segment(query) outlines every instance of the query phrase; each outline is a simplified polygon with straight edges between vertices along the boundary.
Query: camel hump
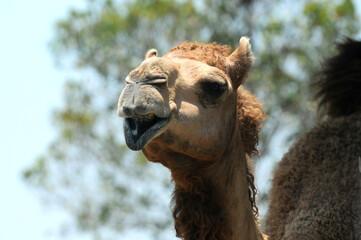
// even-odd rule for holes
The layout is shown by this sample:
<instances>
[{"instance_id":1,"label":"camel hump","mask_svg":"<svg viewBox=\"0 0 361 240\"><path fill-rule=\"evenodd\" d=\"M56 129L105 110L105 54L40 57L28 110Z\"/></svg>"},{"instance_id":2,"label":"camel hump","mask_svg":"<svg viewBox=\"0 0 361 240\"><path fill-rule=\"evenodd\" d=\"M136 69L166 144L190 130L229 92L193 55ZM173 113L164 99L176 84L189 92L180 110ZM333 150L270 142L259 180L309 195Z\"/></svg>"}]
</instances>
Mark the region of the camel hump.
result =
<instances>
[{"instance_id":1,"label":"camel hump","mask_svg":"<svg viewBox=\"0 0 361 240\"><path fill-rule=\"evenodd\" d=\"M344 42L337 44L338 54L328 59L324 62L323 69L321 73L321 77L312 84L313 87L317 88L316 97L320 102L318 108L325 108L326 114L332 117L346 116L361 110L361 41L358 41L348 38Z\"/></svg>"}]
</instances>

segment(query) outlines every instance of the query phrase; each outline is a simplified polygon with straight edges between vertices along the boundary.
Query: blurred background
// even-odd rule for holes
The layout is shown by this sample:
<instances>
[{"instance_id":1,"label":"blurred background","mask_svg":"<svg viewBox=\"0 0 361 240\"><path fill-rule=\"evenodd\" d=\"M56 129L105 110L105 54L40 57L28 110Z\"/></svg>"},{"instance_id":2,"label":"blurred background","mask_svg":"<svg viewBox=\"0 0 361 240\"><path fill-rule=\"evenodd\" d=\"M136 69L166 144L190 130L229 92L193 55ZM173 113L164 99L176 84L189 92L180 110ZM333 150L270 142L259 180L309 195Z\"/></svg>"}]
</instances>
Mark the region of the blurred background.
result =
<instances>
[{"instance_id":1,"label":"blurred background","mask_svg":"<svg viewBox=\"0 0 361 240\"><path fill-rule=\"evenodd\" d=\"M122 122L115 114L117 99L124 85L124 78L131 69L139 65L148 49L155 47L162 56L173 46L185 41L216 42L236 47L240 37L245 35L250 36L256 61L245 87L254 93L262 102L268 117L264 124L259 145L262 155L254 158L257 185L259 190L258 201L262 218L267 213L268 195L273 169L295 139L306 130L322 119L317 113L317 103L312 100L311 80L316 77L323 59L335 53L334 43L340 41L346 36L360 38L361 2L357 0L321 0L317 1L267 0L175 0L81 0L77 1L14 0L0 3L0 61L1 77L0 102L2 113L0 128L0 187L1 192L0 217L0 240L84 239L105 240L111 239L134 240L175 239L169 205L172 187L168 170L157 164L148 163L140 153L128 150L123 139Z\"/></svg>"}]
</instances>

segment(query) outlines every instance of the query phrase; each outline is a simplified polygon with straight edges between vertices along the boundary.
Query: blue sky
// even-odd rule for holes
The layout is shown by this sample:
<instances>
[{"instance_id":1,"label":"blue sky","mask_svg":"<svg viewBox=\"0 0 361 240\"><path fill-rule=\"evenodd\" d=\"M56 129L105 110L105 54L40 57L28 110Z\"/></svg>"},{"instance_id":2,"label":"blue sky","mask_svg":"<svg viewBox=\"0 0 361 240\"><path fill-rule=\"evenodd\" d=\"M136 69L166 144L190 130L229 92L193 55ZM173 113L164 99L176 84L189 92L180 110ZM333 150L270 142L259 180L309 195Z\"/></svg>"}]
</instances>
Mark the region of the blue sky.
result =
<instances>
[{"instance_id":1,"label":"blue sky","mask_svg":"<svg viewBox=\"0 0 361 240\"><path fill-rule=\"evenodd\" d=\"M42 207L35 193L25 185L21 179L21 171L32 164L35 158L45 150L47 145L55 136L55 132L51 125L50 113L53 108L61 104L61 90L63 82L66 77L64 73L55 69L50 52L47 47L48 43L52 36L54 22L66 14L67 9L71 6L79 6L84 1L77 1L75 5L73 0L54 1L40 0L27 1L23 0L14 0L10 1L0 1L0 80L1 84L0 91L0 107L1 111L0 138L0 188L1 192L0 217L1 227L0 240L26 240L59 239L55 233L65 216L55 210L49 211ZM86 239L81 236L77 236L76 239Z\"/></svg>"}]
</instances>

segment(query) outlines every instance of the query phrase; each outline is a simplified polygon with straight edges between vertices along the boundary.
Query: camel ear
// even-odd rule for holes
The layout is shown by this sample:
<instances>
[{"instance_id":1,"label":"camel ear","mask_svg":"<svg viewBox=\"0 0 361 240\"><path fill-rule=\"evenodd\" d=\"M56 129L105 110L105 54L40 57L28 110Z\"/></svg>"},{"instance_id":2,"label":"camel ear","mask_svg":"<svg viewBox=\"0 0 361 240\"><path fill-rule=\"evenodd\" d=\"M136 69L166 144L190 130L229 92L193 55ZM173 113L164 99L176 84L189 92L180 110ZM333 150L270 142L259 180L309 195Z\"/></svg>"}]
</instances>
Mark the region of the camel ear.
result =
<instances>
[{"instance_id":1,"label":"camel ear","mask_svg":"<svg viewBox=\"0 0 361 240\"><path fill-rule=\"evenodd\" d=\"M153 57L156 57L157 55L157 50L155 49L152 49L148 50L145 56L145 60L146 59Z\"/></svg>"},{"instance_id":2,"label":"camel ear","mask_svg":"<svg viewBox=\"0 0 361 240\"><path fill-rule=\"evenodd\" d=\"M236 90L239 86L239 85L243 84L247 76L247 74L250 70L252 66L254 58L252 53L251 46L249 42L249 38L245 37L241 37L240 42L239 40L239 45L235 51L226 59L226 65L227 73L230 77L232 81L233 85L233 88Z\"/></svg>"}]
</instances>

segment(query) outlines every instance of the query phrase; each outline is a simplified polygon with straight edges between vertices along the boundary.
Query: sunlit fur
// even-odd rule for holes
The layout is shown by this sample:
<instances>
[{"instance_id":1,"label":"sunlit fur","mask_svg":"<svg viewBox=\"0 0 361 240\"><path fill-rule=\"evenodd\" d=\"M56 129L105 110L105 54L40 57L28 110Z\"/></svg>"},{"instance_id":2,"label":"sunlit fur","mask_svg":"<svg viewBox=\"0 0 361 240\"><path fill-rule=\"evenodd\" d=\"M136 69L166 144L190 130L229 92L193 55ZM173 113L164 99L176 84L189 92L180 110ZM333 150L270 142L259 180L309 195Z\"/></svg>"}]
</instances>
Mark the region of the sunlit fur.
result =
<instances>
[{"instance_id":1,"label":"sunlit fur","mask_svg":"<svg viewBox=\"0 0 361 240\"><path fill-rule=\"evenodd\" d=\"M212 190L212 185L201 177L203 171L210 171L214 164L199 162L192 164L178 172L173 171L172 174L178 184L175 189L173 196L173 216L175 220L175 227L177 231L177 236L186 239L230 239L232 233L227 228L227 224L220 213L218 201L222 201L221 199L217 199ZM264 120L265 116L263 110L255 97L249 92L240 87L237 100L237 107L239 138L240 142L231 141L237 145L232 147L240 148L239 144L243 144L243 149L248 156L258 153L256 146L258 142L258 132L260 128L260 123ZM231 48L228 46L222 46L215 43L208 44L192 43L184 43L180 45L172 48L166 56L194 59L218 68L226 73L226 59L231 53ZM253 175L248 164L246 168L249 191L249 200L255 216L259 216L255 198L256 192ZM239 161L242 159L234 159L231 161ZM231 168L229 174L233 173ZM208 200L213 198L213 202ZM250 60L253 57L249 56ZM239 72L240 76L243 73Z\"/></svg>"},{"instance_id":2,"label":"sunlit fur","mask_svg":"<svg viewBox=\"0 0 361 240\"><path fill-rule=\"evenodd\" d=\"M318 88L317 97L320 101L320 108L324 108L328 118L323 122L317 125L301 137L284 156L275 173L273 180L270 205L266 225L266 233L274 240L282 239L286 240L301 239L352 239L357 240L361 239L361 42L349 39L338 45L339 54L325 61L324 67L321 78L313 86Z\"/></svg>"},{"instance_id":3,"label":"sunlit fur","mask_svg":"<svg viewBox=\"0 0 361 240\"><path fill-rule=\"evenodd\" d=\"M264 238L257 225L258 210L255 201L256 190L250 164L250 157L257 153L258 133L265 116L260 105L255 97L241 86L251 68L253 60L249 39L241 37L239 46L232 53L230 47L214 44L184 43L173 48L162 57L157 57L154 49L148 52L143 63L129 74L129 82L119 99L118 114L123 117L133 117L124 110L131 107L144 115L151 113L157 116L170 117L169 123L157 135L144 145L142 150L149 161L160 163L170 169L175 187L172 200L173 217L177 236L185 240L259 240ZM147 75L166 76L167 83L160 86L146 83ZM221 86L223 92L215 97L208 95L212 90L212 86ZM204 88L204 82L208 83L208 87Z\"/></svg>"},{"instance_id":4,"label":"sunlit fur","mask_svg":"<svg viewBox=\"0 0 361 240\"><path fill-rule=\"evenodd\" d=\"M175 220L175 227L177 231L177 236L187 240L196 239L231 239L232 233L228 227L229 224L221 213L222 203L223 199L219 199L215 193L213 183L208 181L204 176L210 173L216 172L219 165L214 162L195 162L191 160L186 164L183 158L182 166L178 167L179 162L173 162L167 161L169 167L172 171L172 177L176 184L173 196L173 216ZM237 154L232 155L232 159L227 159L227 172L229 180L234 171L240 171L241 167L247 176L249 205L241 206L242 209L252 208L255 218L258 214L258 210L255 199L256 191L253 174L250 166L249 157L254 154L258 154L256 147L258 140L258 132L261 128L260 123L264 120L265 116L261 107L253 95L241 87L238 91L238 127L235 128L234 138L239 139L239 141L230 141L230 149L239 149ZM242 201L237 204L242 204Z\"/></svg>"},{"instance_id":5,"label":"sunlit fur","mask_svg":"<svg viewBox=\"0 0 361 240\"><path fill-rule=\"evenodd\" d=\"M196 60L218 68L225 72L226 72L226 59L231 53L231 48L226 45L219 45L215 43L210 43L208 44L198 43L185 42L181 44L172 48L164 57L179 58L184 58Z\"/></svg>"}]
</instances>

